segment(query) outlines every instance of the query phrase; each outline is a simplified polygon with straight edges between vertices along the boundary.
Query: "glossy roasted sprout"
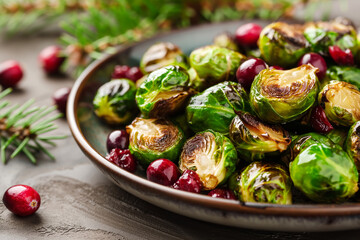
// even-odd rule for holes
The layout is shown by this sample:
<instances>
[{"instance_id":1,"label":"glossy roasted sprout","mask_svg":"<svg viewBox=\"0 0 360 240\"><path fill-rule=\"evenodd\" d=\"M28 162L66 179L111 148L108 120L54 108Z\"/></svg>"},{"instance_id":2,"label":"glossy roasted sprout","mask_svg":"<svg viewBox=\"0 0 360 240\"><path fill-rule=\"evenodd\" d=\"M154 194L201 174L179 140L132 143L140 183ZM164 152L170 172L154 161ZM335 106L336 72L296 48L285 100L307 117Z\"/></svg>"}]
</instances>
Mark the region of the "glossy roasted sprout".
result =
<instances>
[{"instance_id":1,"label":"glossy roasted sprout","mask_svg":"<svg viewBox=\"0 0 360 240\"><path fill-rule=\"evenodd\" d=\"M126 79L116 79L102 85L98 90L93 100L94 111L97 116L104 120L109 124L126 124L132 121L138 112L135 100L136 87L133 81Z\"/></svg>"},{"instance_id":2,"label":"glossy roasted sprout","mask_svg":"<svg viewBox=\"0 0 360 240\"><path fill-rule=\"evenodd\" d=\"M250 103L257 116L264 121L271 123L284 123L299 119L301 117L312 107L316 100L319 89L319 83L316 75L317 69L311 65L307 64L288 70L266 69L262 70L256 77L251 86L250 95Z\"/></svg>"},{"instance_id":3,"label":"glossy roasted sprout","mask_svg":"<svg viewBox=\"0 0 360 240\"><path fill-rule=\"evenodd\" d=\"M200 178L203 185L203 190L211 190L224 183L225 183L228 178L235 170L238 159L237 156L236 149L228 138L221 134L211 130L207 130L196 134L196 135L185 142L180 158L179 167L183 172L187 169L195 171Z\"/></svg>"},{"instance_id":4,"label":"glossy roasted sprout","mask_svg":"<svg viewBox=\"0 0 360 240\"><path fill-rule=\"evenodd\" d=\"M166 66L173 65L180 66L185 69L188 69L189 65L188 66L188 61L186 56L179 47L172 43L168 42L161 42L151 46L144 54L140 62L140 67L141 71L145 74L150 73L158 69L162 68Z\"/></svg>"},{"instance_id":5,"label":"glossy roasted sprout","mask_svg":"<svg viewBox=\"0 0 360 240\"><path fill-rule=\"evenodd\" d=\"M292 153L293 161L289 164L290 175L295 187L301 191L309 198L313 201L331 203L342 202L354 195L357 191L358 173L354 162L342 148L334 143L326 137L315 133L309 133L300 136L292 143Z\"/></svg>"},{"instance_id":6,"label":"glossy roasted sprout","mask_svg":"<svg viewBox=\"0 0 360 240\"><path fill-rule=\"evenodd\" d=\"M327 71L327 77L332 80L337 80L346 82L352 84L358 88L360 88L360 68L356 67L346 66L338 66L334 65L334 66L329 67Z\"/></svg>"},{"instance_id":7,"label":"glossy roasted sprout","mask_svg":"<svg viewBox=\"0 0 360 240\"><path fill-rule=\"evenodd\" d=\"M189 75L186 70L178 66L167 66L150 73L144 82L139 87L136 94L136 101L139 108L144 117L150 117L155 118L169 116L185 108L188 98L194 93L193 89L189 87Z\"/></svg>"},{"instance_id":8,"label":"glossy roasted sprout","mask_svg":"<svg viewBox=\"0 0 360 240\"><path fill-rule=\"evenodd\" d=\"M345 142L345 149L348 154L353 160L359 172L360 170L360 120L352 125L348 133L348 135Z\"/></svg>"},{"instance_id":9,"label":"glossy roasted sprout","mask_svg":"<svg viewBox=\"0 0 360 240\"><path fill-rule=\"evenodd\" d=\"M268 157L275 156L286 150L291 141L290 134L279 125L273 125L262 122L254 116L245 112L238 112L238 114L232 121L229 128L229 136L238 152L239 157L248 161L260 160Z\"/></svg>"},{"instance_id":10,"label":"glossy roasted sprout","mask_svg":"<svg viewBox=\"0 0 360 240\"><path fill-rule=\"evenodd\" d=\"M183 131L177 126L170 121L163 119L151 119L135 118L135 120L125 128L129 135L129 148L134 157L144 166L148 165L156 159L164 158L175 162L177 161L184 143L185 139Z\"/></svg>"},{"instance_id":11,"label":"glossy roasted sprout","mask_svg":"<svg viewBox=\"0 0 360 240\"><path fill-rule=\"evenodd\" d=\"M253 162L240 173L236 173L231 176L229 180L229 188L238 196L240 201L247 202L271 203L276 204L292 204L292 195L291 188L292 184L288 173L282 165L270 162Z\"/></svg>"},{"instance_id":12,"label":"glossy roasted sprout","mask_svg":"<svg viewBox=\"0 0 360 240\"><path fill-rule=\"evenodd\" d=\"M237 44L234 39L231 35L230 33L223 33L216 36L213 41L213 45L220 47L229 49L235 51L239 51Z\"/></svg>"},{"instance_id":13,"label":"glossy roasted sprout","mask_svg":"<svg viewBox=\"0 0 360 240\"><path fill-rule=\"evenodd\" d=\"M331 122L337 125L346 126L350 126L356 122L360 120L360 92L357 87L351 84L345 82L337 81L332 81L324 87L319 94L318 101L324 110L327 117Z\"/></svg>"},{"instance_id":14,"label":"glossy roasted sprout","mask_svg":"<svg viewBox=\"0 0 360 240\"><path fill-rule=\"evenodd\" d=\"M236 116L235 111L250 111L250 106L248 102L248 95L242 86L238 83L226 81L226 82L220 83L207 89L203 92L192 97L186 109L187 120L191 128L194 132L198 132L210 129L224 134L228 134L230 122Z\"/></svg>"}]
</instances>

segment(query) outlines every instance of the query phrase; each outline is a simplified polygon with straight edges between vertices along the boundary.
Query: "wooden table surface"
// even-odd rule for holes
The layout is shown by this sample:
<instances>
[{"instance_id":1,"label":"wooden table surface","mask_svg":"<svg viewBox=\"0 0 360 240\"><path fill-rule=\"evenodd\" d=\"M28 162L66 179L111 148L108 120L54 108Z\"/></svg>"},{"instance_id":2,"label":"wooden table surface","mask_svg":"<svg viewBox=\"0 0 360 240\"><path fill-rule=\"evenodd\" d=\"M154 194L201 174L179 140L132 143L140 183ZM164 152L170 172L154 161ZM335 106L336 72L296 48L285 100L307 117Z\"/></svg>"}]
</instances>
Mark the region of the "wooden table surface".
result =
<instances>
[{"instance_id":1,"label":"wooden table surface","mask_svg":"<svg viewBox=\"0 0 360 240\"><path fill-rule=\"evenodd\" d=\"M40 193L42 201L41 206L37 213L29 217L21 218L12 214L0 202L0 239L148 239L295 239L299 240L312 239L360 239L360 225L359 230L325 233L302 233L269 232L228 227L200 221L178 215L159 208L141 200L120 189L109 180L85 157L76 144L71 135L65 119L61 119L57 121L59 128L56 133L68 135L67 140L58 140L58 146L49 150L56 156L56 161L50 160L44 156L39 156L37 166L33 165L25 158L21 156L9 161L7 165L0 164L0 197L8 187L17 184L26 184L32 186ZM51 78L44 75L39 66L37 56L41 49L56 42L56 36L42 36L41 37L21 38L0 42L0 62L5 60L12 59L19 61L24 68L25 76L18 89L6 98L15 103L21 103L30 98L35 98L38 105L52 105L51 97L54 91L62 87L71 87L74 81L69 78Z\"/></svg>"}]
</instances>

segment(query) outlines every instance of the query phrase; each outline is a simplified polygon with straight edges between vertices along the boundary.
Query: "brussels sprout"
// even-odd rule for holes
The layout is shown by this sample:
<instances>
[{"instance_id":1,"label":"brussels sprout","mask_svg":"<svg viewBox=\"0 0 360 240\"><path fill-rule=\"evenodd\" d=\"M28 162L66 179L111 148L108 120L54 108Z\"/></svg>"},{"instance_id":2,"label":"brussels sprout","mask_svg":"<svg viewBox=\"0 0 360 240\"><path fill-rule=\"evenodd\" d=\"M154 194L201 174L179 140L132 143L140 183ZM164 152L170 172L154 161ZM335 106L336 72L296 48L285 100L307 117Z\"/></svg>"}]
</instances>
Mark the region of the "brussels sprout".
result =
<instances>
[{"instance_id":1,"label":"brussels sprout","mask_svg":"<svg viewBox=\"0 0 360 240\"><path fill-rule=\"evenodd\" d=\"M263 58L267 63L271 65L275 65L285 67L290 67L295 65L298 61L308 50L308 43L305 38L303 34L304 26L295 24L296 25L292 25L282 22L277 22L269 25L264 28L261 33L258 42L259 48L261 52Z\"/></svg>"},{"instance_id":2,"label":"brussels sprout","mask_svg":"<svg viewBox=\"0 0 360 240\"><path fill-rule=\"evenodd\" d=\"M320 105L322 106L329 121L338 125L345 126L350 126L355 122L360 120L360 92L357 87L351 84L344 82L336 81L332 81L323 88L319 94L318 99Z\"/></svg>"},{"instance_id":3,"label":"brussels sprout","mask_svg":"<svg viewBox=\"0 0 360 240\"><path fill-rule=\"evenodd\" d=\"M94 111L97 116L103 119L109 124L127 124L136 116L138 112L135 100L136 87L133 81L126 79L116 79L106 83L99 88L93 100Z\"/></svg>"},{"instance_id":4,"label":"brussels sprout","mask_svg":"<svg viewBox=\"0 0 360 240\"><path fill-rule=\"evenodd\" d=\"M344 147L344 143L346 139L348 133L347 129L339 128L331 130L328 134L327 132L326 137L327 137L331 140L336 144L343 148Z\"/></svg>"},{"instance_id":5,"label":"brussels sprout","mask_svg":"<svg viewBox=\"0 0 360 240\"><path fill-rule=\"evenodd\" d=\"M169 42L160 42L150 47L144 54L140 62L140 68L144 74L149 73L166 66L173 65L180 66L184 68L184 69L188 69L189 65L188 64L187 58L179 47Z\"/></svg>"},{"instance_id":6,"label":"brussels sprout","mask_svg":"<svg viewBox=\"0 0 360 240\"><path fill-rule=\"evenodd\" d=\"M204 46L206 47L199 48L193 51L190 55L189 59L191 67L195 69L200 79L205 79L203 89L211 86L216 84L220 82L232 80L235 78L236 71L239 66L246 58L245 56L237 52L228 49L215 46Z\"/></svg>"},{"instance_id":7,"label":"brussels sprout","mask_svg":"<svg viewBox=\"0 0 360 240\"><path fill-rule=\"evenodd\" d=\"M348 133L348 135L345 142L345 149L349 156L353 159L358 171L360 171L360 120L352 125Z\"/></svg>"},{"instance_id":8,"label":"brussels sprout","mask_svg":"<svg viewBox=\"0 0 360 240\"><path fill-rule=\"evenodd\" d=\"M289 175L282 165L268 162L267 163L261 162L253 162L240 173L236 173L231 176L229 180L229 188L234 191L241 201L248 202L272 203L277 204L292 204L291 181Z\"/></svg>"},{"instance_id":9,"label":"brussels sprout","mask_svg":"<svg viewBox=\"0 0 360 240\"><path fill-rule=\"evenodd\" d=\"M259 118L270 123L284 123L301 118L314 104L319 90L319 83L316 74L318 69L309 64L288 70L264 69L258 74L251 86L250 95L250 102L253 109Z\"/></svg>"},{"instance_id":10,"label":"brussels sprout","mask_svg":"<svg viewBox=\"0 0 360 240\"><path fill-rule=\"evenodd\" d=\"M234 39L230 34L231 33L225 33L218 35L215 37L213 42L215 46L216 46L229 49L237 52L238 51L239 51L238 47Z\"/></svg>"},{"instance_id":11,"label":"brussels sprout","mask_svg":"<svg viewBox=\"0 0 360 240\"><path fill-rule=\"evenodd\" d=\"M199 132L208 129L227 134L229 130L229 126L232 119L236 115L234 111L238 111L242 110L249 111L251 106L248 103L248 97L246 92L240 84L232 82L223 82L209 88L203 92L192 97L189 104L186 108L187 119L191 129L195 132Z\"/></svg>"},{"instance_id":12,"label":"brussels sprout","mask_svg":"<svg viewBox=\"0 0 360 240\"><path fill-rule=\"evenodd\" d=\"M282 126L276 125L271 125L260 121L255 117L248 113L240 112L232 121L229 128L229 136L237 150L240 157L248 161L258 160L263 159L271 153L272 155L276 155L281 152L286 150L291 141L290 134L281 127Z\"/></svg>"},{"instance_id":13,"label":"brussels sprout","mask_svg":"<svg viewBox=\"0 0 360 240\"><path fill-rule=\"evenodd\" d=\"M359 88L360 88L360 69L356 67L344 66L336 66L336 65L328 68L327 73L328 78L332 80L337 80L346 82L354 85Z\"/></svg>"},{"instance_id":14,"label":"brussels sprout","mask_svg":"<svg viewBox=\"0 0 360 240\"><path fill-rule=\"evenodd\" d=\"M208 130L203 132L198 133L187 141L184 146L180 158L179 167L183 172L187 169L195 171L199 176L202 182L204 190L210 190L221 184L225 183L228 178L235 170L238 159L235 147L233 145L229 139L221 134L211 130Z\"/></svg>"},{"instance_id":15,"label":"brussels sprout","mask_svg":"<svg viewBox=\"0 0 360 240\"><path fill-rule=\"evenodd\" d=\"M341 147L331 142L331 140L319 134L313 133L299 136L294 142L293 159L289 166L291 178L295 186L305 194L309 198L314 201L321 202L341 202L354 195L358 188L357 184L358 178L358 173L354 162Z\"/></svg>"},{"instance_id":16,"label":"brussels sprout","mask_svg":"<svg viewBox=\"0 0 360 240\"><path fill-rule=\"evenodd\" d=\"M175 113L184 108L187 102L187 100L195 91L189 87L189 75L184 69L178 66L167 66L150 73L144 82L139 87L136 93L136 101L140 110L145 117L164 117Z\"/></svg>"},{"instance_id":17,"label":"brussels sprout","mask_svg":"<svg viewBox=\"0 0 360 240\"><path fill-rule=\"evenodd\" d=\"M168 159L174 162L177 161L185 140L184 134L182 130L171 122L163 119L147 119L137 118L125 128L129 135L129 150L134 156L143 166L147 166L153 161L157 159L164 158Z\"/></svg>"}]
</instances>

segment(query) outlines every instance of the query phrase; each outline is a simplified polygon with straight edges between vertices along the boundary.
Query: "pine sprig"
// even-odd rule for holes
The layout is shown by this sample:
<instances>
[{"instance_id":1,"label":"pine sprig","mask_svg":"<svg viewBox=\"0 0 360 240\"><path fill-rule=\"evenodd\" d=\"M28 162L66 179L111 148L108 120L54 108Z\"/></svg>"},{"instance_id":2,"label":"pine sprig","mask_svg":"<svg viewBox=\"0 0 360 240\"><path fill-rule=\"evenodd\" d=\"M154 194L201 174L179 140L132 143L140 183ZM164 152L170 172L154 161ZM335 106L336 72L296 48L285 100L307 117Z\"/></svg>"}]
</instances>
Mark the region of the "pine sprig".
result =
<instances>
[{"instance_id":1,"label":"pine sprig","mask_svg":"<svg viewBox=\"0 0 360 240\"><path fill-rule=\"evenodd\" d=\"M43 145L44 143L53 146L57 145L52 141L65 138L67 136L42 136L42 134L50 132L58 128L53 121L61 117L63 114L52 114L56 108L54 107L32 107L35 101L31 99L20 106L17 104L11 105L9 101L2 99L11 92L11 89L6 89L0 93L0 156L4 164L6 164L7 160L15 157L22 152L34 164L36 164L36 153L41 152L47 155L50 159L54 159L54 157ZM12 151L9 155L7 159L6 154L8 151Z\"/></svg>"}]
</instances>

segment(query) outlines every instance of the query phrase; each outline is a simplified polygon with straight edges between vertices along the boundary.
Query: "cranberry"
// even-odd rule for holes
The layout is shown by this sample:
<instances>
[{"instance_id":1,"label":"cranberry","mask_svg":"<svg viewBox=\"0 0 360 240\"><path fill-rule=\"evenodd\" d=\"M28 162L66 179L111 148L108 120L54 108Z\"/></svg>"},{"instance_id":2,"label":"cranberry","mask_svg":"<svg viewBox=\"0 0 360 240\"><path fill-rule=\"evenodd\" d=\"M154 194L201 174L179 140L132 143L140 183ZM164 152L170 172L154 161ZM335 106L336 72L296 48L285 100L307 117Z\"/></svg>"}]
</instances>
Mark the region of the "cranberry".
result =
<instances>
[{"instance_id":1,"label":"cranberry","mask_svg":"<svg viewBox=\"0 0 360 240\"><path fill-rule=\"evenodd\" d=\"M330 45L329 50L330 55L335 62L340 65L354 65L354 58L352 53L350 49L342 50L340 47L336 46L331 46Z\"/></svg>"},{"instance_id":2,"label":"cranberry","mask_svg":"<svg viewBox=\"0 0 360 240\"><path fill-rule=\"evenodd\" d=\"M325 113L322 107L320 106L316 106L312 111L311 113L310 122L311 125L314 130L320 133L327 133L334 129L333 127L327 118Z\"/></svg>"},{"instance_id":3,"label":"cranberry","mask_svg":"<svg viewBox=\"0 0 360 240\"><path fill-rule=\"evenodd\" d=\"M279 66L275 66L277 65L273 66L270 66L269 69L283 70L285 69Z\"/></svg>"},{"instance_id":4,"label":"cranberry","mask_svg":"<svg viewBox=\"0 0 360 240\"><path fill-rule=\"evenodd\" d=\"M21 67L17 61L11 60L7 60L9 61L2 62L0 65L0 83L3 87L7 88L10 87L15 87L22 78L23 76L23 71Z\"/></svg>"},{"instance_id":5,"label":"cranberry","mask_svg":"<svg viewBox=\"0 0 360 240\"><path fill-rule=\"evenodd\" d=\"M41 51L39 55L39 60L41 64L44 71L48 74L55 74L60 72L60 69L62 64L65 60L65 58L62 54L62 48L58 46L48 46Z\"/></svg>"},{"instance_id":6,"label":"cranberry","mask_svg":"<svg viewBox=\"0 0 360 240\"><path fill-rule=\"evenodd\" d=\"M147 179L153 182L155 182L166 186L170 186L175 183L178 179L180 175L180 173L176 165L171 161L167 159L160 159L153 161L148 167L146 172L147 174Z\"/></svg>"},{"instance_id":7,"label":"cranberry","mask_svg":"<svg viewBox=\"0 0 360 240\"><path fill-rule=\"evenodd\" d=\"M127 78L135 82L139 79L143 77L143 73L141 71L139 67L131 67L127 73L126 76Z\"/></svg>"},{"instance_id":8,"label":"cranberry","mask_svg":"<svg viewBox=\"0 0 360 240\"><path fill-rule=\"evenodd\" d=\"M25 185L15 185L6 190L3 197L3 202L6 207L12 212L17 215L22 216L27 216L32 214L36 212L40 206L41 201L40 196L36 190L29 186Z\"/></svg>"},{"instance_id":9,"label":"cranberry","mask_svg":"<svg viewBox=\"0 0 360 240\"><path fill-rule=\"evenodd\" d=\"M214 189L208 193L208 197L209 196L217 198L232 199L236 200L236 197L233 192L227 189L223 189L217 188L219 189Z\"/></svg>"},{"instance_id":10,"label":"cranberry","mask_svg":"<svg viewBox=\"0 0 360 240\"><path fill-rule=\"evenodd\" d=\"M262 30L262 27L254 23L249 23L241 26L236 30L235 34L235 38L240 45L244 47L256 47L260 34Z\"/></svg>"},{"instance_id":11,"label":"cranberry","mask_svg":"<svg viewBox=\"0 0 360 240\"><path fill-rule=\"evenodd\" d=\"M116 148L123 149L127 149L129 145L129 137L128 133L124 130L123 129L121 130L117 130L110 132L108 136L107 135L106 147L107 145L107 150L109 153L112 149Z\"/></svg>"},{"instance_id":12,"label":"cranberry","mask_svg":"<svg viewBox=\"0 0 360 240\"><path fill-rule=\"evenodd\" d=\"M188 169L186 170L185 170L178 180L173 184L173 188L176 189L177 189L190 192L198 193L201 191L202 187L202 183L197 173L194 171Z\"/></svg>"},{"instance_id":13,"label":"cranberry","mask_svg":"<svg viewBox=\"0 0 360 240\"><path fill-rule=\"evenodd\" d=\"M321 80L325 77L327 68L326 62L322 56L316 53L308 53L304 55L303 55L301 59L299 60L298 65L299 66L306 64L308 64L308 63L315 67L319 69L319 70L316 74L319 79L320 80Z\"/></svg>"},{"instance_id":14,"label":"cranberry","mask_svg":"<svg viewBox=\"0 0 360 240\"><path fill-rule=\"evenodd\" d=\"M268 67L266 63L262 60L257 58L251 58L242 63L237 70L236 75L236 77L239 83L246 89L250 89L252 83L256 75Z\"/></svg>"},{"instance_id":15,"label":"cranberry","mask_svg":"<svg viewBox=\"0 0 360 240\"><path fill-rule=\"evenodd\" d=\"M134 172L136 169L136 165L137 167L136 161L132 154L131 154L129 149L121 150L123 149L114 148L116 149L112 149L111 151L106 157L107 160L113 163L117 166L129 172Z\"/></svg>"},{"instance_id":16,"label":"cranberry","mask_svg":"<svg viewBox=\"0 0 360 240\"><path fill-rule=\"evenodd\" d=\"M130 69L130 67L126 65L116 65L112 74L112 78L115 79L123 78L127 78L127 73Z\"/></svg>"},{"instance_id":17,"label":"cranberry","mask_svg":"<svg viewBox=\"0 0 360 240\"><path fill-rule=\"evenodd\" d=\"M56 105L58 110L65 115L66 115L66 108L68 97L70 93L71 89L66 87L62 88L61 88L54 92L53 96L53 100L55 104Z\"/></svg>"}]
</instances>

